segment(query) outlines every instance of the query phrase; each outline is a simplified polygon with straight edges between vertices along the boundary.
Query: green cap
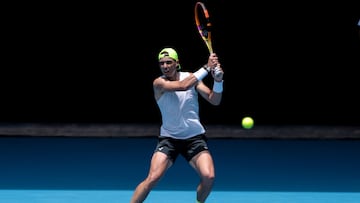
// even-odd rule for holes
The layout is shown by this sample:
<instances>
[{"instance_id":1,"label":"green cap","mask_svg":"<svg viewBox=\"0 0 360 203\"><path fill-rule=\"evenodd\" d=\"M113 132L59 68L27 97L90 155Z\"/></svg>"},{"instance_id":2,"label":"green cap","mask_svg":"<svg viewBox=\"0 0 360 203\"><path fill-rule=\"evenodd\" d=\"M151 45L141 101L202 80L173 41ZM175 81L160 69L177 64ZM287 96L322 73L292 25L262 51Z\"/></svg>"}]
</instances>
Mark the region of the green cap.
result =
<instances>
[{"instance_id":1,"label":"green cap","mask_svg":"<svg viewBox=\"0 0 360 203\"><path fill-rule=\"evenodd\" d=\"M175 61L179 61L177 52L172 48L165 48L161 50L158 56L158 58L159 60L166 56L171 58L175 60ZM177 68L177 69L179 72L181 68L180 63Z\"/></svg>"},{"instance_id":2,"label":"green cap","mask_svg":"<svg viewBox=\"0 0 360 203\"><path fill-rule=\"evenodd\" d=\"M165 48L161 50L158 56L159 61L162 58L167 56L175 60L176 61L178 61L178 55L176 51L174 49L170 48Z\"/></svg>"}]
</instances>

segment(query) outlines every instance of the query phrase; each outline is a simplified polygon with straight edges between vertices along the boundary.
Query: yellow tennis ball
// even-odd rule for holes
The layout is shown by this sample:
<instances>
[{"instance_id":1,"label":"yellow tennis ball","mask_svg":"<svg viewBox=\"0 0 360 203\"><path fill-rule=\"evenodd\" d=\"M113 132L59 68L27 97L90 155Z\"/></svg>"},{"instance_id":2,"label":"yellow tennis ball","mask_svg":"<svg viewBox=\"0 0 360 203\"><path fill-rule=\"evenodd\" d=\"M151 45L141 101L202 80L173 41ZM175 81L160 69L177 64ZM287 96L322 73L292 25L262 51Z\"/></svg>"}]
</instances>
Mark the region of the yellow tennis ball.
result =
<instances>
[{"instance_id":1,"label":"yellow tennis ball","mask_svg":"<svg viewBox=\"0 0 360 203\"><path fill-rule=\"evenodd\" d=\"M251 129L254 125L254 120L250 117L244 117L242 120L242 127L246 129Z\"/></svg>"}]
</instances>

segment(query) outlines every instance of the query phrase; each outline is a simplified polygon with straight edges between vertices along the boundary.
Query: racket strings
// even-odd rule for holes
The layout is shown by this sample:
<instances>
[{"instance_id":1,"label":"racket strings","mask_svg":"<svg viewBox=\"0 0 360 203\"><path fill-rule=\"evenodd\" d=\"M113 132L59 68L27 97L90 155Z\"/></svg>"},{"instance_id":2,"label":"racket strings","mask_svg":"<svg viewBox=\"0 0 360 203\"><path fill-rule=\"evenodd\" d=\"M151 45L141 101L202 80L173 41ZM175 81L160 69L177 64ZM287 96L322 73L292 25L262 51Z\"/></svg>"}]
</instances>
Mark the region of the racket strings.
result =
<instances>
[{"instance_id":1,"label":"racket strings","mask_svg":"<svg viewBox=\"0 0 360 203\"><path fill-rule=\"evenodd\" d=\"M198 31L200 35L205 43L210 53L213 53L211 38L211 29L212 25L210 21L210 16L208 11L204 4L201 2L197 2L195 6L195 22L197 26Z\"/></svg>"}]
</instances>

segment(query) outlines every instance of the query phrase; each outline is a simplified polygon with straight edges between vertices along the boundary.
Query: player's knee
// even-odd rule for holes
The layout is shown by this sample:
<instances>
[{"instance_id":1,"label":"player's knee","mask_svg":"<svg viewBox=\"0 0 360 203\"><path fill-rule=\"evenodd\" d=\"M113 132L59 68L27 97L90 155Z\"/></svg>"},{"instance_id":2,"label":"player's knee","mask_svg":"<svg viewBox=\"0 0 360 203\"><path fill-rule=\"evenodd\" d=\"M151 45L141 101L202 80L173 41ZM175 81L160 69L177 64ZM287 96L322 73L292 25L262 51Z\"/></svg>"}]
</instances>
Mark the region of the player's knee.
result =
<instances>
[{"instance_id":1,"label":"player's knee","mask_svg":"<svg viewBox=\"0 0 360 203\"><path fill-rule=\"evenodd\" d=\"M161 177L157 175L149 175L146 179L146 180L151 187L155 186L159 181Z\"/></svg>"},{"instance_id":2,"label":"player's knee","mask_svg":"<svg viewBox=\"0 0 360 203\"><path fill-rule=\"evenodd\" d=\"M212 184L214 182L215 178L215 174L211 173L209 173L204 175L203 176L202 178L203 182L204 182L208 184Z\"/></svg>"}]
</instances>

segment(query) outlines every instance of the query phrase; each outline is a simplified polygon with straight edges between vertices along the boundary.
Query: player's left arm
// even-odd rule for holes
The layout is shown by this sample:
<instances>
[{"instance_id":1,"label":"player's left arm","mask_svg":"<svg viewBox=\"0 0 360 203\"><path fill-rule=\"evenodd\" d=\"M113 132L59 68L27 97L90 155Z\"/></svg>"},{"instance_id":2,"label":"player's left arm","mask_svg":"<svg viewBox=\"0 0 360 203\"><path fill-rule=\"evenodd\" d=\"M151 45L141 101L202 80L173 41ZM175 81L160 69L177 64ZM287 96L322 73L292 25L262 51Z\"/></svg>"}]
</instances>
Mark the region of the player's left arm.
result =
<instances>
[{"instance_id":1,"label":"player's left arm","mask_svg":"<svg viewBox=\"0 0 360 203\"><path fill-rule=\"evenodd\" d=\"M214 81L213 82L213 87L210 89L203 81L199 81L197 85L196 84L196 88L199 94L206 100L213 105L220 105L222 99L223 85L223 74L220 74L216 76L213 74Z\"/></svg>"},{"instance_id":2,"label":"player's left arm","mask_svg":"<svg viewBox=\"0 0 360 203\"><path fill-rule=\"evenodd\" d=\"M211 89L206 85L205 85L203 81L199 81L196 87L199 94L206 100L213 105L218 106L216 105L220 105L222 98L222 91L214 91L214 87L213 89ZM222 86L222 82L218 83ZM216 85L216 83L214 80L214 85Z\"/></svg>"},{"instance_id":3,"label":"player's left arm","mask_svg":"<svg viewBox=\"0 0 360 203\"><path fill-rule=\"evenodd\" d=\"M208 63L206 64L211 70L211 74L214 80L213 81L213 87L210 89L203 81L199 81L199 82L196 86L197 90L202 97L206 100L213 105L218 105L220 104L222 99L223 85L223 75L224 73L219 62L217 55L215 53L211 53L208 59Z\"/></svg>"}]
</instances>

